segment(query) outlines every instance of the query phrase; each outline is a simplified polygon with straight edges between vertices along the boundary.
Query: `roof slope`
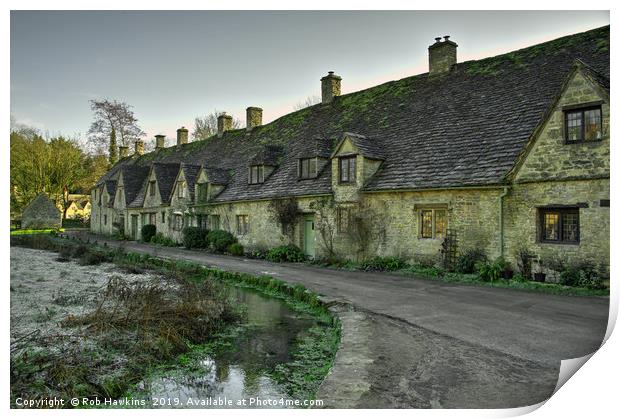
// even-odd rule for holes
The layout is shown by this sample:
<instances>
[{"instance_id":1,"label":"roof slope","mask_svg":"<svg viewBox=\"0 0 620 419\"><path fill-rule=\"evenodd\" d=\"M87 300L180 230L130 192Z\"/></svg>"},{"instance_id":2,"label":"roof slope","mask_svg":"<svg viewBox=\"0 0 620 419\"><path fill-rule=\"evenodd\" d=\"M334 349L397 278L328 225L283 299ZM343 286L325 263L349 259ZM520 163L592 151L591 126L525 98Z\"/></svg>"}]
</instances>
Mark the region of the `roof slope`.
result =
<instances>
[{"instance_id":1,"label":"roof slope","mask_svg":"<svg viewBox=\"0 0 620 419\"><path fill-rule=\"evenodd\" d=\"M215 200L224 201L331 193L331 164L314 179L300 181L297 177L297 158L305 157L317 138L321 138L333 148L346 132L353 132L373 142L363 141L384 158L383 166L366 186L366 190L437 188L500 184L561 87L577 58L583 61L602 84L609 80L609 26L481 60L458 63L450 73L432 78L426 73L383 84L361 91L337 97L329 105L318 104L284 116L266 125L254 128L249 134L243 129L228 131L223 136L159 150L130 160L130 164L141 166L155 162L184 163L224 169L231 174L227 187ZM247 168L252 160L264 151L266 145L282 147L282 154L278 155L276 171L262 184L248 185Z\"/></svg>"}]
</instances>

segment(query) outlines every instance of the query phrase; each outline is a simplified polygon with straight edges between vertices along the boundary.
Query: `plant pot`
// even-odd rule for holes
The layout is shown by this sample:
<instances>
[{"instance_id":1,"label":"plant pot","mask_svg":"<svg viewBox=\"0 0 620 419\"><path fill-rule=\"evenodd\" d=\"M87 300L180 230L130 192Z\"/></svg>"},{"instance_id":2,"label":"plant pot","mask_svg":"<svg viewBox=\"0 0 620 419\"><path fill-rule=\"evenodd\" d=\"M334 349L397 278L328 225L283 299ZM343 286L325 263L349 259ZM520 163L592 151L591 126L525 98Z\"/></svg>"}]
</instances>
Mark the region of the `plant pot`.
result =
<instances>
[{"instance_id":1,"label":"plant pot","mask_svg":"<svg viewBox=\"0 0 620 419\"><path fill-rule=\"evenodd\" d=\"M535 273L534 274L534 280L537 282L545 282L546 274L542 272L537 272Z\"/></svg>"},{"instance_id":2,"label":"plant pot","mask_svg":"<svg viewBox=\"0 0 620 419\"><path fill-rule=\"evenodd\" d=\"M513 278L514 272L511 270L505 270L507 271L503 271L502 274L503 279L509 280Z\"/></svg>"}]
</instances>

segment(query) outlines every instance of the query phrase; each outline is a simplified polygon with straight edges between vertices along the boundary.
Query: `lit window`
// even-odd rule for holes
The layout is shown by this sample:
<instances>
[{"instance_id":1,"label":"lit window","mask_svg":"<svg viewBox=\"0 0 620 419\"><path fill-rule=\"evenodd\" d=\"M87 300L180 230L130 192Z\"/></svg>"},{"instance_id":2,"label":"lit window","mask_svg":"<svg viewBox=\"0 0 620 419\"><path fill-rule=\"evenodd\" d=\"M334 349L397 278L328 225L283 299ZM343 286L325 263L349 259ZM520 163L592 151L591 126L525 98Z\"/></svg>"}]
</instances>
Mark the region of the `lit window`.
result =
<instances>
[{"instance_id":1,"label":"lit window","mask_svg":"<svg viewBox=\"0 0 620 419\"><path fill-rule=\"evenodd\" d=\"M350 183L355 182L356 176L356 157L354 156L352 157L343 157L339 158L339 183Z\"/></svg>"},{"instance_id":2,"label":"lit window","mask_svg":"<svg viewBox=\"0 0 620 419\"><path fill-rule=\"evenodd\" d=\"M249 230L249 216L247 215L237 215L237 234L240 235L244 235L248 234Z\"/></svg>"},{"instance_id":3,"label":"lit window","mask_svg":"<svg viewBox=\"0 0 620 419\"><path fill-rule=\"evenodd\" d=\"M565 111L565 137L567 142L571 142L594 141L602 139L602 117L601 106Z\"/></svg>"},{"instance_id":4,"label":"lit window","mask_svg":"<svg viewBox=\"0 0 620 419\"><path fill-rule=\"evenodd\" d=\"M249 171L249 183L252 184L256 184L263 183L264 181L264 166L260 165L253 165L255 166L250 166Z\"/></svg>"},{"instance_id":5,"label":"lit window","mask_svg":"<svg viewBox=\"0 0 620 419\"><path fill-rule=\"evenodd\" d=\"M443 238L446 236L447 226L447 211L444 209L425 209L420 211L420 237L425 238Z\"/></svg>"},{"instance_id":6,"label":"lit window","mask_svg":"<svg viewBox=\"0 0 620 419\"><path fill-rule=\"evenodd\" d=\"M579 209L574 207L567 208L550 208L540 209L540 238L542 242L559 243L578 243L580 238L579 225Z\"/></svg>"}]
</instances>

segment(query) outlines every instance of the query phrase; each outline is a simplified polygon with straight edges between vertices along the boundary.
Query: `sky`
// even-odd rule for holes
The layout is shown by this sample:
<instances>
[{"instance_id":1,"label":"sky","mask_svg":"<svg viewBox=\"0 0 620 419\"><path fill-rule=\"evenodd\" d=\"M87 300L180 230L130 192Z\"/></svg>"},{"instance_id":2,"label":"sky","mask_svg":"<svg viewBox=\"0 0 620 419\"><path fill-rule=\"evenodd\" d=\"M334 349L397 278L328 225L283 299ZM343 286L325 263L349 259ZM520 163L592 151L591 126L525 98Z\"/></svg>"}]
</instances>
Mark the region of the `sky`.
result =
<instances>
[{"instance_id":1,"label":"sky","mask_svg":"<svg viewBox=\"0 0 620 419\"><path fill-rule=\"evenodd\" d=\"M320 78L332 70L341 76L343 93L349 93L388 81L428 72L427 47L439 36L449 35L458 45L458 62L487 57L609 24L609 11L501 11L497 12L399 11L381 12L289 11L11 11L11 113L17 122L33 126L50 135L85 136L92 121L89 100L99 98L115 99L132 105L140 126L146 132L145 141L152 141L155 134L166 134L169 144L174 143L179 126L192 128L194 117L218 110L231 114L245 123L245 110L249 105L264 108L263 123L269 122L292 111L295 105L310 96L320 95Z\"/></svg>"}]
</instances>

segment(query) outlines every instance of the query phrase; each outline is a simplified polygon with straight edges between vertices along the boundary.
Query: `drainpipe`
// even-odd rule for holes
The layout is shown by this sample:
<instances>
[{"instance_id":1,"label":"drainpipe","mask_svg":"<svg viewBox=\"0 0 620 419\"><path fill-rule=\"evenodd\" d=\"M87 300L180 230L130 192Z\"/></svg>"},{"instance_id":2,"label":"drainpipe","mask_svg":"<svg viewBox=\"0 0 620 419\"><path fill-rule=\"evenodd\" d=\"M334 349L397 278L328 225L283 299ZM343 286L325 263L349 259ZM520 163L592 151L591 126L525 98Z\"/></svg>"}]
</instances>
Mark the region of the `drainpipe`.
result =
<instances>
[{"instance_id":1,"label":"drainpipe","mask_svg":"<svg viewBox=\"0 0 620 419\"><path fill-rule=\"evenodd\" d=\"M504 256L504 211L503 202L504 198L508 195L509 187L505 185L503 191L499 197L499 207L500 241L500 257L503 258Z\"/></svg>"}]
</instances>

